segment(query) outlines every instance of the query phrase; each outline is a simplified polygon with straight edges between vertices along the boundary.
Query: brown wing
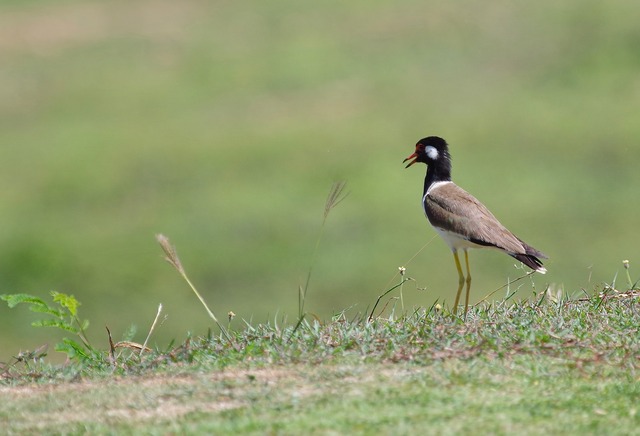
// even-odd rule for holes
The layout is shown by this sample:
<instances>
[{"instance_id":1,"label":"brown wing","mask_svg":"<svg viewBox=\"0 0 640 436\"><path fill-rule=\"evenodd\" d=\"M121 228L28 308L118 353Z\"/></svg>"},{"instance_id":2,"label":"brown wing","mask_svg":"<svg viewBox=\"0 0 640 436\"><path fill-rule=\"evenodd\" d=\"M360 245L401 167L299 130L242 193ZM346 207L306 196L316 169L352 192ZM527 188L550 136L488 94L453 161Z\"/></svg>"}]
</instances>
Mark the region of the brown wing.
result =
<instances>
[{"instance_id":1,"label":"brown wing","mask_svg":"<svg viewBox=\"0 0 640 436\"><path fill-rule=\"evenodd\" d=\"M477 244L497 247L514 254L527 254L526 248L520 240L501 224L489 210L473 196L453 183L448 183L436 187L426 194L424 200L425 211L430 222L433 226L450 230Z\"/></svg>"}]
</instances>

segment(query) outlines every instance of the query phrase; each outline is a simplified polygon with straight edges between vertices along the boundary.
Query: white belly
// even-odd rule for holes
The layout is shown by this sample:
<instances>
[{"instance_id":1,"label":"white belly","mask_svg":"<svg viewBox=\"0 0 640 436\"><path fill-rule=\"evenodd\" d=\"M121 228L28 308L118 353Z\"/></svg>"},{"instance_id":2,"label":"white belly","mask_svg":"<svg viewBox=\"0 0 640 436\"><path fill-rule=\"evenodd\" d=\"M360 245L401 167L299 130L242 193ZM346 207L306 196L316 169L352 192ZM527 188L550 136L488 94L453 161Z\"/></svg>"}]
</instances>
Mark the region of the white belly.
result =
<instances>
[{"instance_id":1,"label":"white belly","mask_svg":"<svg viewBox=\"0 0 640 436\"><path fill-rule=\"evenodd\" d=\"M476 244L466 239L455 233L436 227L434 228L437 232L444 240L454 252L460 249L465 250L472 248L488 248L487 246Z\"/></svg>"}]
</instances>

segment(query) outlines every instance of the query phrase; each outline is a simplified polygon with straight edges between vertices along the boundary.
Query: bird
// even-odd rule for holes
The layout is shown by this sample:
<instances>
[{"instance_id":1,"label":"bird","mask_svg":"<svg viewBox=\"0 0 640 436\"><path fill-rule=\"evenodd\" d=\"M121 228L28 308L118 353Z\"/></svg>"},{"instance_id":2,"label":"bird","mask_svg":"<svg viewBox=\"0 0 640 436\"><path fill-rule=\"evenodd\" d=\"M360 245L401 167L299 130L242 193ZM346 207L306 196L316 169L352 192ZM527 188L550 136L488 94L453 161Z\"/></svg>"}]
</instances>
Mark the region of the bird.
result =
<instances>
[{"instance_id":1,"label":"bird","mask_svg":"<svg viewBox=\"0 0 640 436\"><path fill-rule=\"evenodd\" d=\"M427 168L422 199L422 205L426 216L431 225L444 240L452 251L459 278L457 291L453 308L457 311L462 289L466 282L466 292L464 312L465 320L468 308L471 279L468 255L468 248L493 248L510 255L536 272L546 274L546 269L540 259L548 259L546 255L524 242L510 231L477 199L452 181L451 174L451 157L447 143L442 137L430 136L419 140L416 144L414 153L402 161L409 162L404 168L408 168L417 163L425 163ZM464 252L467 277L465 279L458 254L459 249Z\"/></svg>"}]
</instances>

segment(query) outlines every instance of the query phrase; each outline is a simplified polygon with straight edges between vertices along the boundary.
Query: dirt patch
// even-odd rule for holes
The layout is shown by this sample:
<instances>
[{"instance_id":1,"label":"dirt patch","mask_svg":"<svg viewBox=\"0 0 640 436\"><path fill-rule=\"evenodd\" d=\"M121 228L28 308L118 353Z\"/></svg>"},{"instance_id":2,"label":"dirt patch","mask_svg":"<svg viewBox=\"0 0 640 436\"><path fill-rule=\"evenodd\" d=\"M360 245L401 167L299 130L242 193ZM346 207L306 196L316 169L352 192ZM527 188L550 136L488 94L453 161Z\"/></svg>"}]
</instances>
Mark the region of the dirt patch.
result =
<instances>
[{"instance_id":1,"label":"dirt patch","mask_svg":"<svg viewBox=\"0 0 640 436\"><path fill-rule=\"evenodd\" d=\"M204 414L214 416L221 412L234 409L264 410L283 404L293 407L301 401L312 400L315 396L358 397L364 396L368 386L403 381L415 377L422 377L426 368L389 365L322 365L316 366L302 364L269 368L216 370L188 373L122 377L106 380L48 385L31 385L0 388L0 416L12 416L11 426L14 431L25 432L55 428L69 428L75 425L143 425L147 423L178 422L189 418L190 414Z\"/></svg>"},{"instance_id":2,"label":"dirt patch","mask_svg":"<svg viewBox=\"0 0 640 436\"><path fill-rule=\"evenodd\" d=\"M58 384L35 384L19 386L0 386L0 395L25 396L40 395L44 393L87 392L105 386L115 387L135 385L141 388L147 388L168 385L189 385L200 379L204 378L214 381L237 380L259 380L265 383L273 384L284 378L297 378L291 369L266 368L252 370L244 369L233 369L195 375L191 374L139 376L120 377L104 381L87 381Z\"/></svg>"},{"instance_id":3,"label":"dirt patch","mask_svg":"<svg viewBox=\"0 0 640 436\"><path fill-rule=\"evenodd\" d=\"M212 413L249 406L251 398L266 398L284 387L287 394L300 398L312 394L314 390L307 387L304 378L297 369L269 368L252 370L238 369L189 374L123 377L110 380L44 385L31 385L12 387L0 387L0 401L4 403L3 412L24 423L22 429L42 429L52 426L84 422L109 423L127 420L145 421L150 420L175 420L191 413Z\"/></svg>"}]
</instances>

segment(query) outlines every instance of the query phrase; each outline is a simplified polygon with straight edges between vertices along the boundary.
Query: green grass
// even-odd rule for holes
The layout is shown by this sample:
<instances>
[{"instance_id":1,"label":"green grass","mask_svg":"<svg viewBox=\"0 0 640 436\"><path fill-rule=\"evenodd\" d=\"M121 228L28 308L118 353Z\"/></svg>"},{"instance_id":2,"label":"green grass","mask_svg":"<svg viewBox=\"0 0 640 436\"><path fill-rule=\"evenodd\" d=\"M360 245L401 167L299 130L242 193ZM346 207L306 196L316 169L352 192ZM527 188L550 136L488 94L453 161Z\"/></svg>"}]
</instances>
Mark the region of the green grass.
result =
<instances>
[{"instance_id":1,"label":"green grass","mask_svg":"<svg viewBox=\"0 0 640 436\"><path fill-rule=\"evenodd\" d=\"M405 1L375 5L365 2L302 4L298 2L223 4L191 1L87 2L63 1L2 2L0 22L0 184L3 188L0 239L0 293L27 293L45 297L50 290L76 295L94 326L109 325L118 337L133 323L147 323L161 302L168 317L156 333L161 344L190 330L203 334L210 321L158 257L153 235L164 232L182 252L205 300L214 294L219 313L236 312L236 329L245 318L263 322L277 314L296 315L298 287L305 282L327 189L336 180L347 180L350 195L328 223L305 308L324 320L343 307L365 309L402 265L425 292L404 291L405 307L428 306L437 299L450 301L456 285L456 271L446 246L437 239L409 264L404 264L432 235L419 206L423 172L416 168L404 171L401 164L419 137L438 133L451 141L455 180L482 200L517 235L549 255L548 276L536 278L538 290L548 285L571 292L611 281L623 259L634 259L638 244L630 234L640 212L635 188L640 185L637 110L638 33L636 3L583 1L492 4ZM471 254L474 283L471 300L476 301L515 275L511 260L495 253ZM24 342L23 318L0 308L0 359L55 339L44 331Z\"/></svg>"},{"instance_id":2,"label":"green grass","mask_svg":"<svg viewBox=\"0 0 640 436\"><path fill-rule=\"evenodd\" d=\"M231 342L222 336L191 338L178 347L139 354L121 347L111 362L106 354L91 363L50 366L39 361L16 363L5 370L0 395L0 422L9 433L86 431L102 433L168 432L311 433L388 433L413 434L428 427L428 433L507 433L632 434L640 423L637 401L640 395L640 320L637 291L619 293L609 290L597 296L573 300L559 299L545 292L532 301L516 303L504 300L471 308L466 323L435 308L397 318L386 315L365 323L364 316L341 313L328 323L305 322L299 329L274 323L254 325L231 333Z\"/></svg>"},{"instance_id":3,"label":"green grass","mask_svg":"<svg viewBox=\"0 0 640 436\"><path fill-rule=\"evenodd\" d=\"M60 324L80 331L95 352L62 364L57 330L24 330L41 315L0 305L0 428L9 432L116 432L391 433L633 433L639 427L638 296L630 293L614 299L612 288L637 288L635 223L640 222L638 136L639 4L629 1L455 2L281 2L37 1L0 3L0 216L0 294L76 296L82 318L59 317ZM536 275L506 287L472 309L465 324L435 308L450 304L458 279L449 251L428 226L419 205L423 172L400 165L418 138L438 134L450 141L456 181L483 201L518 236L550 256L547 276ZM505 255L472 252L472 304L522 274ZM152 236L169 234L199 291L231 338L206 335L212 320L161 258ZM337 180L347 181L349 194L323 228L322 244L314 251L327 190ZM401 265L412 280L384 297L371 323L366 322L377 297L396 284ZM164 308L145 352L134 347L146 338L160 302ZM583 298L581 289L606 291L606 297ZM77 321L91 319L88 330ZM113 345L102 326L110 327ZM237 314L228 324L224 313Z\"/></svg>"}]
</instances>

